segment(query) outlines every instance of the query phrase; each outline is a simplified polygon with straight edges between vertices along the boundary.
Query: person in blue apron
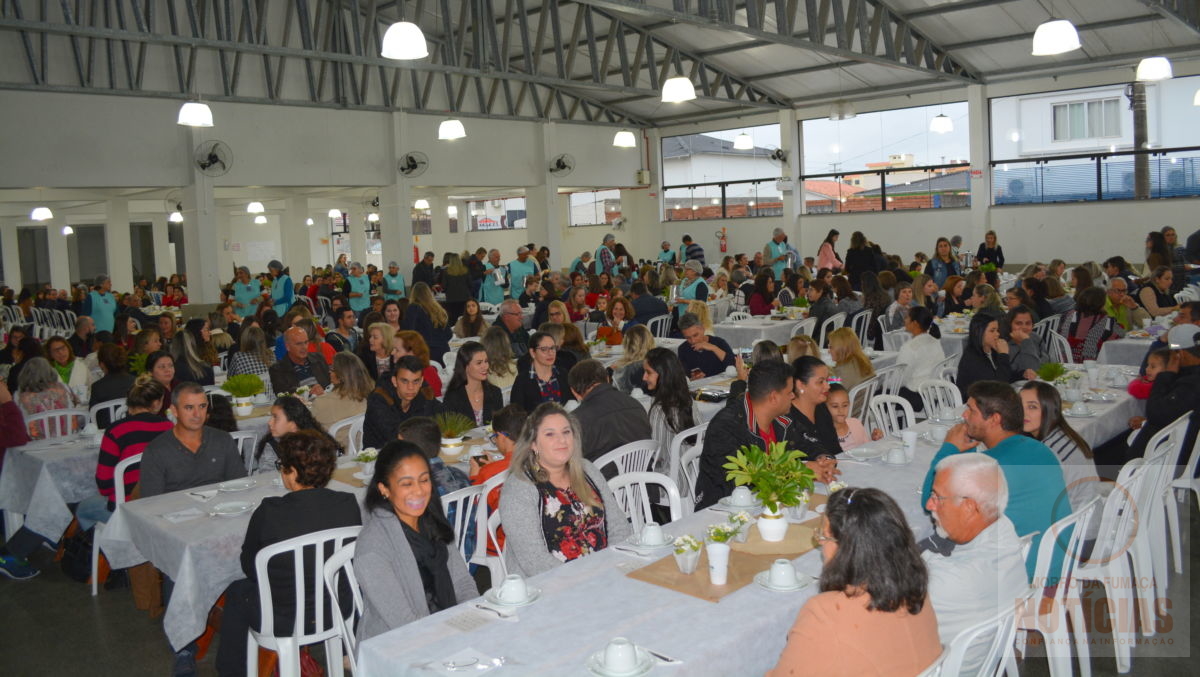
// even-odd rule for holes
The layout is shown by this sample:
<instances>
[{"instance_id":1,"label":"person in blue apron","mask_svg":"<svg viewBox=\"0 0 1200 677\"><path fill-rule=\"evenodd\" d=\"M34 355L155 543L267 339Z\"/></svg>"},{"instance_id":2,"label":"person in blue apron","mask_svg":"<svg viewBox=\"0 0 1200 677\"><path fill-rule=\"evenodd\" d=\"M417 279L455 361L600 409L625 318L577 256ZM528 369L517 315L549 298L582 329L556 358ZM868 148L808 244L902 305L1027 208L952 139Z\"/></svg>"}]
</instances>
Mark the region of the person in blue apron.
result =
<instances>
[{"instance_id":1,"label":"person in blue apron","mask_svg":"<svg viewBox=\"0 0 1200 677\"><path fill-rule=\"evenodd\" d=\"M536 260L532 259L529 254L529 248L523 246L518 249L517 258L509 262L508 267L509 279L510 285L514 285L518 288L523 288L527 276L531 276L540 277L540 269L537 264Z\"/></svg>"},{"instance_id":2,"label":"person in blue apron","mask_svg":"<svg viewBox=\"0 0 1200 677\"><path fill-rule=\"evenodd\" d=\"M479 301L492 304L497 306L503 302L510 283L507 269L500 265L500 253L498 249L492 249L488 254L488 259L484 266L485 271L482 280L478 297Z\"/></svg>"},{"instance_id":3,"label":"person in blue apron","mask_svg":"<svg viewBox=\"0 0 1200 677\"><path fill-rule=\"evenodd\" d=\"M262 286L258 280L251 278L250 271L247 266L239 266L236 272L236 279L233 284L234 294L233 305L234 311L239 317L244 318L254 315L257 306L261 300Z\"/></svg>"},{"instance_id":4,"label":"person in blue apron","mask_svg":"<svg viewBox=\"0 0 1200 677\"><path fill-rule=\"evenodd\" d=\"M568 274L578 272L585 276L589 274L589 265L592 260L592 254L588 251L584 251L581 255L573 260L568 270Z\"/></svg>"},{"instance_id":5,"label":"person in blue apron","mask_svg":"<svg viewBox=\"0 0 1200 677\"><path fill-rule=\"evenodd\" d=\"M657 260L662 264L676 265L679 262L675 252L671 247L669 241L663 241L661 244L661 250L658 254Z\"/></svg>"},{"instance_id":6,"label":"person in blue apron","mask_svg":"<svg viewBox=\"0 0 1200 677\"><path fill-rule=\"evenodd\" d=\"M350 308L360 317L366 309L371 305L370 278L364 272L362 264L358 260L350 263L350 275L346 278L348 283L348 296Z\"/></svg>"},{"instance_id":7,"label":"person in blue apron","mask_svg":"<svg viewBox=\"0 0 1200 677\"><path fill-rule=\"evenodd\" d=\"M383 275L384 289L384 296L385 300L398 300L406 297L406 282L405 278L399 271L399 264L395 261L390 261L388 265L388 273Z\"/></svg>"},{"instance_id":8,"label":"person in blue apron","mask_svg":"<svg viewBox=\"0 0 1200 677\"><path fill-rule=\"evenodd\" d=\"M703 268L700 262L696 260L690 260L684 263L683 272L684 277L679 286L675 300L676 316L686 313L687 301L696 300L707 303L709 291L706 283L701 275Z\"/></svg>"},{"instance_id":9,"label":"person in blue apron","mask_svg":"<svg viewBox=\"0 0 1200 677\"><path fill-rule=\"evenodd\" d=\"M104 331L112 333L117 309L116 299L111 292L112 283L108 276L100 275L96 277L95 287L86 298L86 302L82 310L82 314L91 317L95 325L95 333Z\"/></svg>"},{"instance_id":10,"label":"person in blue apron","mask_svg":"<svg viewBox=\"0 0 1200 677\"><path fill-rule=\"evenodd\" d=\"M293 283L290 277L284 270L283 264L277 260L271 260L268 265L268 269L273 279L270 295L273 310L281 317L289 310L294 300L294 294Z\"/></svg>"},{"instance_id":11,"label":"person in blue apron","mask_svg":"<svg viewBox=\"0 0 1200 677\"><path fill-rule=\"evenodd\" d=\"M594 256L595 262L595 274L599 275L606 272L609 274L610 278L617 273L618 266L617 257L613 251L616 241L615 237L611 232L604 236L601 246L597 248Z\"/></svg>"},{"instance_id":12,"label":"person in blue apron","mask_svg":"<svg viewBox=\"0 0 1200 677\"><path fill-rule=\"evenodd\" d=\"M767 243L764 253L765 262L771 266L776 280L782 280L783 272L789 265L788 255L790 250L786 238L786 234L782 228L774 228L772 240Z\"/></svg>"}]
</instances>

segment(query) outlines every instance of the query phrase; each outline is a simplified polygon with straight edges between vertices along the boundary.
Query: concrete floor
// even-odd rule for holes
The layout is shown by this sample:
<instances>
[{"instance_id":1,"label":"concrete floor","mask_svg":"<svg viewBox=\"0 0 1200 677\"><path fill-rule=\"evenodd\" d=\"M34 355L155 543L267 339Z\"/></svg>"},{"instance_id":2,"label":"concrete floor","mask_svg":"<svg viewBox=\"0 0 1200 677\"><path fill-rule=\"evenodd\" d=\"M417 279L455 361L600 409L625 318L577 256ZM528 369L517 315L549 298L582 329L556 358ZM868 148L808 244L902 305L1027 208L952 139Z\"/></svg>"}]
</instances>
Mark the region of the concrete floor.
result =
<instances>
[{"instance_id":1,"label":"concrete floor","mask_svg":"<svg viewBox=\"0 0 1200 677\"><path fill-rule=\"evenodd\" d=\"M90 588L64 577L48 550L40 550L32 559L44 572L30 581L13 581L0 576L0 617L5 623L0 635L0 675L7 677L82 675L133 677L170 675L172 655L162 632L161 618L153 619L135 609L128 588L90 596ZM1190 546L1200 535L1200 520L1185 518L1185 575L1172 575L1169 588L1172 630L1158 636L1159 641L1169 639L1173 644L1135 647L1131 674L1161 677L1192 677L1200 673L1200 645L1191 633L1200 612L1200 589L1194 584L1198 555ZM1050 673L1041 647L1035 645L1021 667L1022 674L1041 677ZM1098 677L1118 674L1111 655L1092 649L1091 672ZM199 666L201 676L216 675L213 664L216 644ZM1189 517L1197 515L1193 505Z\"/></svg>"}]
</instances>

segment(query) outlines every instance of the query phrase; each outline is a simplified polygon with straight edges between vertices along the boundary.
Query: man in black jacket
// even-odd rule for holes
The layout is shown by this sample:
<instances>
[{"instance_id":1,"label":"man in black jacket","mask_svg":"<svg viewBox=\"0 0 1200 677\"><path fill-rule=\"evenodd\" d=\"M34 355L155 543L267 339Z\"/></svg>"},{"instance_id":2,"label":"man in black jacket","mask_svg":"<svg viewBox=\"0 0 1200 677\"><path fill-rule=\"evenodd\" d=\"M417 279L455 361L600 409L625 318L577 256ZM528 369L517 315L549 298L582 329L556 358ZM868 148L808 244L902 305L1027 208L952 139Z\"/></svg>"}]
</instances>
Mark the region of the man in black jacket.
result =
<instances>
[{"instance_id":1,"label":"man in black jacket","mask_svg":"<svg viewBox=\"0 0 1200 677\"><path fill-rule=\"evenodd\" d=\"M433 262L435 257L433 252L427 250L421 262L415 265L413 271L413 283L424 282L431 288L435 285L436 280Z\"/></svg>"},{"instance_id":2,"label":"man in black jacket","mask_svg":"<svg viewBox=\"0 0 1200 677\"><path fill-rule=\"evenodd\" d=\"M301 386L309 386L313 395L320 395L330 383L328 367L320 353L308 353L308 336L304 329L296 325L284 332L284 340L286 352L283 358L277 361L269 367L268 372L271 379L273 391L277 394L293 392Z\"/></svg>"},{"instance_id":3,"label":"man in black jacket","mask_svg":"<svg viewBox=\"0 0 1200 677\"><path fill-rule=\"evenodd\" d=\"M381 447L388 442L396 439L401 423L413 417L432 417L444 410L441 403L424 392L424 367L418 357L406 354L397 361L392 371L368 397L364 428L363 444L367 447Z\"/></svg>"},{"instance_id":4,"label":"man in black jacket","mask_svg":"<svg viewBox=\"0 0 1200 677\"><path fill-rule=\"evenodd\" d=\"M648 325L649 320L659 316L670 314L666 304L661 298L648 293L645 283L638 281L631 285L630 293L631 303L634 309L633 321L640 324Z\"/></svg>"},{"instance_id":5,"label":"man in black jacket","mask_svg":"<svg viewBox=\"0 0 1200 677\"><path fill-rule=\"evenodd\" d=\"M594 461L612 450L631 442L652 439L653 435L646 411L638 401L614 388L609 382L607 368L597 360L589 359L580 362L570 369L567 380L574 397L581 403L573 412L581 425L583 456L589 460ZM604 472L606 477L615 476L617 469L611 468ZM648 467L640 470L652 470Z\"/></svg>"}]
</instances>

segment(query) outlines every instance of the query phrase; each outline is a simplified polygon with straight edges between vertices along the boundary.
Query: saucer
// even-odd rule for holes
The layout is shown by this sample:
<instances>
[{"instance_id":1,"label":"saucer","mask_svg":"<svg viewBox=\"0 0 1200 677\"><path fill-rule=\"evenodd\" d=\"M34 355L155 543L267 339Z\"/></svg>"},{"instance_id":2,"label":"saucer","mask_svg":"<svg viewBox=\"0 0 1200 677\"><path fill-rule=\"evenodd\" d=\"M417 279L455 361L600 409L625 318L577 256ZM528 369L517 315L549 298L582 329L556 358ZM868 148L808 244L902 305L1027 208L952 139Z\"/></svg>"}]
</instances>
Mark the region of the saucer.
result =
<instances>
[{"instance_id":1,"label":"saucer","mask_svg":"<svg viewBox=\"0 0 1200 677\"><path fill-rule=\"evenodd\" d=\"M651 553L657 552L667 548L674 548L674 537L668 533L664 531L663 535L664 539L662 543L653 545L644 544L640 543L640 534L632 534L622 545L638 552Z\"/></svg>"},{"instance_id":2,"label":"saucer","mask_svg":"<svg viewBox=\"0 0 1200 677\"><path fill-rule=\"evenodd\" d=\"M589 672L600 677L638 677L647 674L659 661L641 647L635 646L637 658L637 664L633 670L616 672L605 668L603 664L604 650L597 651L589 656L586 662Z\"/></svg>"},{"instance_id":3,"label":"saucer","mask_svg":"<svg viewBox=\"0 0 1200 677\"><path fill-rule=\"evenodd\" d=\"M490 589L484 593L483 597L489 603L497 606L506 607L522 607L531 604L540 598L540 589L531 587L527 587L527 598L520 602L508 602L500 600L495 589Z\"/></svg>"},{"instance_id":4,"label":"saucer","mask_svg":"<svg viewBox=\"0 0 1200 677\"><path fill-rule=\"evenodd\" d=\"M218 504L212 507L209 511L210 515L216 517L236 517L251 511L254 507L254 503L247 501L232 501Z\"/></svg>"},{"instance_id":5,"label":"saucer","mask_svg":"<svg viewBox=\"0 0 1200 677\"><path fill-rule=\"evenodd\" d=\"M778 587L774 586L769 583L769 570L755 574L754 579L755 583L768 590L776 592L791 592L800 590L808 586L814 579L800 572L796 572L796 581L793 586L785 587Z\"/></svg>"},{"instance_id":6,"label":"saucer","mask_svg":"<svg viewBox=\"0 0 1200 677\"><path fill-rule=\"evenodd\" d=\"M252 478L242 478L219 483L218 490L222 492L238 492L253 489L256 485L256 481Z\"/></svg>"},{"instance_id":7,"label":"saucer","mask_svg":"<svg viewBox=\"0 0 1200 677\"><path fill-rule=\"evenodd\" d=\"M374 473L368 473L361 471L352 474L354 478L364 482L370 481Z\"/></svg>"},{"instance_id":8,"label":"saucer","mask_svg":"<svg viewBox=\"0 0 1200 677\"><path fill-rule=\"evenodd\" d=\"M1090 410L1086 413L1077 413L1070 409L1063 412L1066 417L1071 418L1086 418L1095 417L1098 413Z\"/></svg>"},{"instance_id":9,"label":"saucer","mask_svg":"<svg viewBox=\"0 0 1200 677\"><path fill-rule=\"evenodd\" d=\"M867 445L855 448L845 452L847 456L854 460L864 461L879 458L885 455L887 450L880 448Z\"/></svg>"},{"instance_id":10,"label":"saucer","mask_svg":"<svg viewBox=\"0 0 1200 677\"><path fill-rule=\"evenodd\" d=\"M731 501L731 497L723 497L717 502L720 506L726 509L736 511L750 511L762 509L762 504L758 501L748 504L736 504Z\"/></svg>"}]
</instances>

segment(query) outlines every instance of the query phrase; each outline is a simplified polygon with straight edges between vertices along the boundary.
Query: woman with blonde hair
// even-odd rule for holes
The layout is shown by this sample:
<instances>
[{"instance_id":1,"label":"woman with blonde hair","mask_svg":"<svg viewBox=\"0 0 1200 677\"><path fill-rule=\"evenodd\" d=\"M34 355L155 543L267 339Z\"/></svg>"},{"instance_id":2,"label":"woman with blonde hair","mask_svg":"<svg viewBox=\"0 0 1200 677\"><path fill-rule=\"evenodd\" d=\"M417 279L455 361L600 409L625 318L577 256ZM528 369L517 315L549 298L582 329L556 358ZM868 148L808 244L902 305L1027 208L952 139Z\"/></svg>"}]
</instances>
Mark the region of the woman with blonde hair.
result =
<instances>
[{"instance_id":1,"label":"woman with blonde hair","mask_svg":"<svg viewBox=\"0 0 1200 677\"><path fill-rule=\"evenodd\" d=\"M559 300L554 300L547 305L546 322L557 324L565 324L571 321L568 309L565 303Z\"/></svg>"},{"instance_id":2,"label":"woman with blonde hair","mask_svg":"<svg viewBox=\"0 0 1200 677\"><path fill-rule=\"evenodd\" d=\"M635 387L644 389L643 372L643 362L647 353L656 346L655 339L646 326L642 325L634 325L625 332L622 341L623 353L619 359L611 365L614 377L613 383L621 392L630 393Z\"/></svg>"},{"instance_id":3,"label":"woman with blonde hair","mask_svg":"<svg viewBox=\"0 0 1200 677\"><path fill-rule=\"evenodd\" d=\"M431 357L430 348L421 335L414 331L402 330L394 334L392 342L391 354L391 365L388 371L393 371L395 365L403 356L412 355L418 358L424 367L423 374L425 386L429 388L433 397L442 397L442 384L439 374L439 370L431 364Z\"/></svg>"},{"instance_id":4,"label":"woman with blonde hair","mask_svg":"<svg viewBox=\"0 0 1200 677\"><path fill-rule=\"evenodd\" d=\"M358 355L373 383L377 381L379 377L391 370L391 354L394 333L390 325L384 322L376 322L367 326L364 337L359 346Z\"/></svg>"},{"instance_id":5,"label":"woman with blonde hair","mask_svg":"<svg viewBox=\"0 0 1200 677\"><path fill-rule=\"evenodd\" d=\"M979 284L974 287L971 298L968 301L967 305L971 306L976 312L986 312L991 314L998 318L1004 314L1004 310L1002 306L1001 300L995 288L989 284Z\"/></svg>"},{"instance_id":6,"label":"woman with blonde hair","mask_svg":"<svg viewBox=\"0 0 1200 677\"><path fill-rule=\"evenodd\" d=\"M706 302L697 300L688 300L685 312L695 314L704 328L706 334L711 334L713 327L713 323Z\"/></svg>"},{"instance_id":7,"label":"woman with blonde hair","mask_svg":"<svg viewBox=\"0 0 1200 677\"><path fill-rule=\"evenodd\" d=\"M162 349L162 341L161 334L156 327L150 327L139 330L134 337L133 347L131 354L149 355Z\"/></svg>"},{"instance_id":8,"label":"woman with blonde hair","mask_svg":"<svg viewBox=\"0 0 1200 677\"><path fill-rule=\"evenodd\" d=\"M806 335L800 334L792 337L787 345L786 350L787 362L790 364L800 357L808 355L821 358L821 351L819 346L814 339Z\"/></svg>"},{"instance_id":9,"label":"woman with blonde hair","mask_svg":"<svg viewBox=\"0 0 1200 677\"><path fill-rule=\"evenodd\" d=\"M411 305L406 309L401 325L401 329L414 331L424 337L432 354L440 357L449 350L449 341L451 334L451 323L446 311L435 299L428 285L419 282L413 285L411 292Z\"/></svg>"},{"instance_id":10,"label":"woman with blonde hair","mask_svg":"<svg viewBox=\"0 0 1200 677\"><path fill-rule=\"evenodd\" d=\"M273 399L274 395L271 380L269 376L269 368L274 362L274 352L269 346L263 330L254 324L243 329L240 336L240 349L231 358L229 366L229 375L253 374L262 378L267 396Z\"/></svg>"},{"instance_id":11,"label":"woman with blonde hair","mask_svg":"<svg viewBox=\"0 0 1200 677\"><path fill-rule=\"evenodd\" d=\"M338 352L329 371L331 387L312 401L311 410L314 418L327 430L334 424L349 417L365 414L368 397L374 386L361 360L354 354L347 352ZM336 432L335 440L342 449L349 449L349 428L344 428Z\"/></svg>"},{"instance_id":12,"label":"woman with blonde hair","mask_svg":"<svg viewBox=\"0 0 1200 677\"><path fill-rule=\"evenodd\" d=\"M661 289L679 284L679 278L673 266L664 264L660 268L658 276Z\"/></svg>"},{"instance_id":13,"label":"woman with blonde hair","mask_svg":"<svg viewBox=\"0 0 1200 677\"><path fill-rule=\"evenodd\" d=\"M516 358L513 353L508 335L500 326L493 326L486 331L482 339L482 343L488 355L489 368L488 382L503 389L511 387L516 375Z\"/></svg>"},{"instance_id":14,"label":"woman with blonde hair","mask_svg":"<svg viewBox=\"0 0 1200 677\"><path fill-rule=\"evenodd\" d=\"M829 353L835 364L832 370L833 374L839 378L842 384L848 390L862 382L874 376L874 370L870 360L863 352L859 338L851 328L843 327L830 333L829 338Z\"/></svg>"},{"instance_id":15,"label":"woman with blonde hair","mask_svg":"<svg viewBox=\"0 0 1200 677\"><path fill-rule=\"evenodd\" d=\"M441 271L440 283L445 294L444 311L447 315L447 320L444 325L454 325L463 311L466 301L471 298L470 277L468 268L464 265L459 254L450 252L447 256L447 262ZM430 312L431 318L434 313ZM414 293L414 302L416 297Z\"/></svg>"},{"instance_id":16,"label":"woman with blonde hair","mask_svg":"<svg viewBox=\"0 0 1200 677\"><path fill-rule=\"evenodd\" d=\"M567 323L562 325L563 331L563 338L559 345L559 350L567 352L574 356L577 362L591 358L590 351L579 328L573 323Z\"/></svg>"},{"instance_id":17,"label":"woman with blonde hair","mask_svg":"<svg viewBox=\"0 0 1200 677\"><path fill-rule=\"evenodd\" d=\"M629 522L600 471L583 457L580 430L577 420L557 403L547 402L537 406L527 420L512 455L509 474L500 497L500 512L505 516L506 558L511 572L531 576L622 542L632 534Z\"/></svg>"}]
</instances>

